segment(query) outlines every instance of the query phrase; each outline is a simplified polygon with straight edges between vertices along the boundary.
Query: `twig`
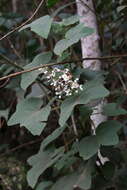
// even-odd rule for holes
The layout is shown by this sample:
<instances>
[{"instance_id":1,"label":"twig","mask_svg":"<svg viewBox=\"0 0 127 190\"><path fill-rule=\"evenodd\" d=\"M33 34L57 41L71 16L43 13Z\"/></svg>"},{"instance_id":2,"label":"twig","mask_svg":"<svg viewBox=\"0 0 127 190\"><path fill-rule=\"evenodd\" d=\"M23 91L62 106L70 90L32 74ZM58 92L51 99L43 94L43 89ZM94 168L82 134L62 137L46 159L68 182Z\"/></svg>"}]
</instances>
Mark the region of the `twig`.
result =
<instances>
[{"instance_id":1,"label":"twig","mask_svg":"<svg viewBox=\"0 0 127 190\"><path fill-rule=\"evenodd\" d=\"M8 152L1 154L0 157L2 157L6 155L16 151L30 145L35 144L41 141L42 141L43 138L38 139L33 141L30 141L28 142L15 147L16 148L13 148L9 150L8 151Z\"/></svg>"},{"instance_id":2,"label":"twig","mask_svg":"<svg viewBox=\"0 0 127 190\"><path fill-rule=\"evenodd\" d=\"M88 58L90 57L80 59L78 60L73 60L64 62L54 63L46 64L31 68L31 69L24 70L19 72L16 72L12 74L10 74L6 76L0 78L0 82L1 81L5 79L15 77L22 74L34 71L40 69L40 68L49 67L56 65L60 65L60 64L62 65L67 64L76 63L86 60L105 60L119 58L117 57L123 58L127 57L127 54L123 55L110 56L102 57L96 57Z\"/></svg>"},{"instance_id":3,"label":"twig","mask_svg":"<svg viewBox=\"0 0 127 190\"><path fill-rule=\"evenodd\" d=\"M26 21L19 26L18 26L6 34L0 38L0 41L6 38L16 31L18 30L25 25L35 17L33 16L35 16L42 5L44 1L45 0L42 0L34 12L31 16L31 17L26 20Z\"/></svg>"},{"instance_id":4,"label":"twig","mask_svg":"<svg viewBox=\"0 0 127 190\"><path fill-rule=\"evenodd\" d=\"M9 78L1 85L0 83L0 89L6 86L8 83L10 79Z\"/></svg>"},{"instance_id":5,"label":"twig","mask_svg":"<svg viewBox=\"0 0 127 190\"><path fill-rule=\"evenodd\" d=\"M82 0L80 0L80 4L81 2L85 8L86 7L97 16L97 13L92 9Z\"/></svg>"},{"instance_id":6,"label":"twig","mask_svg":"<svg viewBox=\"0 0 127 190\"><path fill-rule=\"evenodd\" d=\"M50 101L50 98L46 90L45 89L44 85L43 87L43 82L41 85L37 80L37 83L44 93L49 101Z\"/></svg>"},{"instance_id":7,"label":"twig","mask_svg":"<svg viewBox=\"0 0 127 190\"><path fill-rule=\"evenodd\" d=\"M76 137L76 141L78 141L78 133L75 121L74 116L74 114L72 114L71 118L72 122L72 126L74 131L74 133Z\"/></svg>"},{"instance_id":8,"label":"twig","mask_svg":"<svg viewBox=\"0 0 127 190\"><path fill-rule=\"evenodd\" d=\"M19 59L23 60L23 59L18 52L11 41L11 39L10 41L8 37L7 39L11 48L14 53Z\"/></svg>"},{"instance_id":9,"label":"twig","mask_svg":"<svg viewBox=\"0 0 127 190\"><path fill-rule=\"evenodd\" d=\"M126 96L127 94L127 89L126 85L123 80L122 77L119 72L115 71L115 72L117 75L123 87L124 92L125 90Z\"/></svg>"},{"instance_id":10,"label":"twig","mask_svg":"<svg viewBox=\"0 0 127 190\"><path fill-rule=\"evenodd\" d=\"M11 60L6 56L0 53L0 57L2 57L5 61L6 59L7 63L21 70L23 70L23 68L15 62L14 62ZM4 63L3 62L3 64L4 64Z\"/></svg>"}]
</instances>

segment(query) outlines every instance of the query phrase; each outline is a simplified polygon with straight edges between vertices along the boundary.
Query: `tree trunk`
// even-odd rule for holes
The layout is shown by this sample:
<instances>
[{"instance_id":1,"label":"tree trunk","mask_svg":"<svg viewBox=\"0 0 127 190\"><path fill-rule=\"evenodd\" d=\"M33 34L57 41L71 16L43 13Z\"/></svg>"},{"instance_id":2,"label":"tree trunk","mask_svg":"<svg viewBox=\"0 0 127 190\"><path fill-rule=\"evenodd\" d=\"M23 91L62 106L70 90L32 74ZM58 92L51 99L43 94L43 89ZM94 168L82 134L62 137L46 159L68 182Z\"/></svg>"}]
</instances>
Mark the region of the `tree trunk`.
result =
<instances>
[{"instance_id":1,"label":"tree trunk","mask_svg":"<svg viewBox=\"0 0 127 190\"><path fill-rule=\"evenodd\" d=\"M83 58L88 57L99 57L100 55L99 41L99 37L97 23L95 11L92 0L76 0L77 6L77 11L79 16L81 16L80 21L82 23L84 23L84 25L94 29L95 31L93 34L87 37L81 39L81 43L82 55ZM96 129L98 125L102 122L106 120L106 118L103 114L102 116L102 107L104 103L104 100L102 100L97 106L93 108L93 112L91 116L92 124L92 131L93 135L96 134ZM88 68L92 70L101 70L101 62L98 60L87 60L83 62L83 66L84 68ZM108 162L108 159L101 156L100 151L98 151L98 156L103 165L107 160ZM99 114L96 114L97 113Z\"/></svg>"},{"instance_id":2,"label":"tree trunk","mask_svg":"<svg viewBox=\"0 0 127 190\"><path fill-rule=\"evenodd\" d=\"M17 0L12 0L12 8L14 13L17 12Z\"/></svg>"},{"instance_id":3,"label":"tree trunk","mask_svg":"<svg viewBox=\"0 0 127 190\"><path fill-rule=\"evenodd\" d=\"M100 56L99 39L98 29L97 24L95 12L92 0L76 0L77 4L77 11L79 16L81 16L80 22L83 23L84 23L84 25L94 29L95 31L93 34L87 37L81 39L81 43L82 55L83 58L88 57L98 57ZM100 113L102 110L102 106L104 102L103 101L97 105L94 109L93 113L91 117L92 120L95 128L103 121L106 120L106 116L105 118L102 114L96 114L97 112ZM85 68L89 68L93 70L100 70L101 68L101 62L98 60L87 60L83 62L83 67Z\"/></svg>"}]
</instances>

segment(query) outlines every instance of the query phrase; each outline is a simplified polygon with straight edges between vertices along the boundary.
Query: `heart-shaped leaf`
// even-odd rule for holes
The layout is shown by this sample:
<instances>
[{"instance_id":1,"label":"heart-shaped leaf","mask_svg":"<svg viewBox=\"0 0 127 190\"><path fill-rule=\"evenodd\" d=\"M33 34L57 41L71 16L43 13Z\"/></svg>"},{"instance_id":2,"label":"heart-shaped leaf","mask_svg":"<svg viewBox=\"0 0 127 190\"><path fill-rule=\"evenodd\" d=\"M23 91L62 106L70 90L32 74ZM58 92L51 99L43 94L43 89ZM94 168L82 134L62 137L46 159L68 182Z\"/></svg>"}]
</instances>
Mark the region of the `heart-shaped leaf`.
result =
<instances>
[{"instance_id":1,"label":"heart-shaped leaf","mask_svg":"<svg viewBox=\"0 0 127 190\"><path fill-rule=\"evenodd\" d=\"M96 154L99 148L99 144L97 139L96 136L90 136L83 138L79 143L78 147L79 149L79 153L81 157L85 160L87 160L93 156L95 154Z\"/></svg>"},{"instance_id":2,"label":"heart-shaped leaf","mask_svg":"<svg viewBox=\"0 0 127 190\"><path fill-rule=\"evenodd\" d=\"M48 36L50 31L53 19L54 18L52 18L48 15L44 15L46 16L41 17L38 19L27 25L23 26L20 30L21 31L27 28L30 28L31 30L32 31L44 38L47 39Z\"/></svg>"},{"instance_id":3,"label":"heart-shaped leaf","mask_svg":"<svg viewBox=\"0 0 127 190\"><path fill-rule=\"evenodd\" d=\"M105 105L103 109L103 113L108 116L114 116L123 115L127 114L127 111L124 109L120 107L115 103L109 103Z\"/></svg>"},{"instance_id":4,"label":"heart-shaped leaf","mask_svg":"<svg viewBox=\"0 0 127 190\"><path fill-rule=\"evenodd\" d=\"M118 144L119 140L117 133L117 132L121 127L122 129L122 124L120 122L113 120L109 121L107 121L100 124L97 129L96 132L97 137L98 141L101 145L114 145Z\"/></svg>"}]
</instances>

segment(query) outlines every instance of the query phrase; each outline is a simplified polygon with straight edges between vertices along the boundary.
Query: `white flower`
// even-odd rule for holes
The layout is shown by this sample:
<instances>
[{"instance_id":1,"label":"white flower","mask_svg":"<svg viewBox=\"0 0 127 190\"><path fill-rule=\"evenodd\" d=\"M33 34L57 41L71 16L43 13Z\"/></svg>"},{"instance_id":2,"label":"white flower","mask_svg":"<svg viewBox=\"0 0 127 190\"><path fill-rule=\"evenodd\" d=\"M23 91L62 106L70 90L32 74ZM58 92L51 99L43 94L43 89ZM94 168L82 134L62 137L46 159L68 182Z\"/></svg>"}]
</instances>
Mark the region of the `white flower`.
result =
<instances>
[{"instance_id":1,"label":"white flower","mask_svg":"<svg viewBox=\"0 0 127 190\"><path fill-rule=\"evenodd\" d=\"M83 90L82 84L81 86L78 82L79 80L79 78L77 78L73 80L73 77L69 70L70 69L61 69L54 67L56 68L50 69L46 67L46 68L41 69L40 71L44 71L42 72L47 76L45 77L49 80L47 80L50 84L54 90L56 95L58 96L58 98L64 97L66 96L70 96L75 93L78 93L79 90Z\"/></svg>"},{"instance_id":2,"label":"white flower","mask_svg":"<svg viewBox=\"0 0 127 190\"><path fill-rule=\"evenodd\" d=\"M73 81L75 82L79 81L79 78L77 78Z\"/></svg>"},{"instance_id":3,"label":"white flower","mask_svg":"<svg viewBox=\"0 0 127 190\"><path fill-rule=\"evenodd\" d=\"M64 80L64 81L68 81L70 78L70 76L66 74L63 74L62 77Z\"/></svg>"},{"instance_id":4,"label":"white flower","mask_svg":"<svg viewBox=\"0 0 127 190\"><path fill-rule=\"evenodd\" d=\"M57 95L61 94L61 92L58 92L58 91L54 93Z\"/></svg>"},{"instance_id":5,"label":"white flower","mask_svg":"<svg viewBox=\"0 0 127 190\"><path fill-rule=\"evenodd\" d=\"M39 68L38 71L43 72L45 74L49 73L48 72L48 68L46 67L44 68Z\"/></svg>"},{"instance_id":6,"label":"white flower","mask_svg":"<svg viewBox=\"0 0 127 190\"><path fill-rule=\"evenodd\" d=\"M75 81L74 81L71 86L72 89L76 89L79 88L79 84Z\"/></svg>"},{"instance_id":7,"label":"white flower","mask_svg":"<svg viewBox=\"0 0 127 190\"><path fill-rule=\"evenodd\" d=\"M61 70L60 69L55 67L53 70L55 71L53 72L60 72Z\"/></svg>"},{"instance_id":8,"label":"white flower","mask_svg":"<svg viewBox=\"0 0 127 190\"><path fill-rule=\"evenodd\" d=\"M44 69L42 68L40 68L37 70L43 72Z\"/></svg>"},{"instance_id":9,"label":"white flower","mask_svg":"<svg viewBox=\"0 0 127 190\"><path fill-rule=\"evenodd\" d=\"M47 74L49 72L46 70L45 69L44 74Z\"/></svg>"},{"instance_id":10,"label":"white flower","mask_svg":"<svg viewBox=\"0 0 127 190\"><path fill-rule=\"evenodd\" d=\"M66 68L65 71L65 73L68 73L69 71L70 70Z\"/></svg>"},{"instance_id":11,"label":"white flower","mask_svg":"<svg viewBox=\"0 0 127 190\"><path fill-rule=\"evenodd\" d=\"M49 74L47 77L47 79L50 79L51 78Z\"/></svg>"},{"instance_id":12,"label":"white flower","mask_svg":"<svg viewBox=\"0 0 127 190\"><path fill-rule=\"evenodd\" d=\"M80 90L83 90L83 85L79 85Z\"/></svg>"}]
</instances>

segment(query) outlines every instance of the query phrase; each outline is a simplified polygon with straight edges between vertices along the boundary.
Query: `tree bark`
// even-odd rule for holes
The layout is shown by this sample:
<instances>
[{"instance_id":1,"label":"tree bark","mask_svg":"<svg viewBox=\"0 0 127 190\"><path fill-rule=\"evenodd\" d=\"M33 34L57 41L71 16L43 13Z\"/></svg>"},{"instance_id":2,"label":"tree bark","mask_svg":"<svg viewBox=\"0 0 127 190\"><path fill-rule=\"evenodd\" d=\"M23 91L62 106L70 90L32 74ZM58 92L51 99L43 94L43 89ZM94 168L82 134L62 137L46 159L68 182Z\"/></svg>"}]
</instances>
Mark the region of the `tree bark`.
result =
<instances>
[{"instance_id":1,"label":"tree bark","mask_svg":"<svg viewBox=\"0 0 127 190\"><path fill-rule=\"evenodd\" d=\"M95 11L92 0L76 0L77 6L77 11L79 16L81 16L80 21L82 23L84 23L84 25L94 29L96 31L91 35L81 39L81 43L82 55L83 58L88 57L100 57L99 38L97 23ZM93 123L92 128L94 132L95 133L94 127L96 130L96 128L101 122L106 120L106 118L105 116L101 114L102 110L102 107L104 103L104 101L101 101L96 107L94 107L93 115L92 113L91 119ZM86 60L88 61L83 61L83 67L85 68L89 68L92 70L101 70L101 62L98 60ZM95 114L98 113L100 114Z\"/></svg>"},{"instance_id":2,"label":"tree bark","mask_svg":"<svg viewBox=\"0 0 127 190\"><path fill-rule=\"evenodd\" d=\"M17 0L12 0L12 8L14 13L17 12Z\"/></svg>"},{"instance_id":3,"label":"tree bark","mask_svg":"<svg viewBox=\"0 0 127 190\"><path fill-rule=\"evenodd\" d=\"M94 29L96 31L91 35L81 39L81 43L82 55L83 58L88 57L100 57L99 38L98 29L95 11L94 7L93 2L92 0L76 0L77 6L77 11L79 16L81 16L80 21L82 23L84 23L84 25ZM91 128L92 126L92 134L95 135L96 133L96 129L99 124L107 119L102 113L102 108L105 101L103 99L97 106L93 108L93 112L91 116L92 123ZM100 60L85 60L87 61L83 61L83 66L84 68L88 68L92 70L101 70L101 64ZM98 156L102 164L103 164L110 159L103 157L101 154L99 149L98 151Z\"/></svg>"}]
</instances>

